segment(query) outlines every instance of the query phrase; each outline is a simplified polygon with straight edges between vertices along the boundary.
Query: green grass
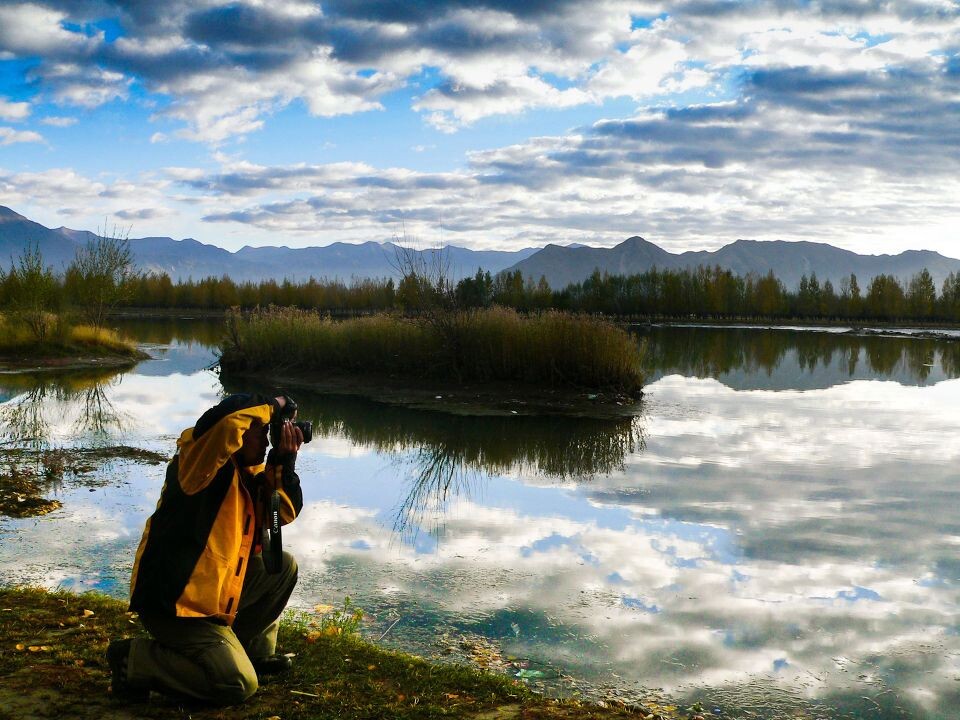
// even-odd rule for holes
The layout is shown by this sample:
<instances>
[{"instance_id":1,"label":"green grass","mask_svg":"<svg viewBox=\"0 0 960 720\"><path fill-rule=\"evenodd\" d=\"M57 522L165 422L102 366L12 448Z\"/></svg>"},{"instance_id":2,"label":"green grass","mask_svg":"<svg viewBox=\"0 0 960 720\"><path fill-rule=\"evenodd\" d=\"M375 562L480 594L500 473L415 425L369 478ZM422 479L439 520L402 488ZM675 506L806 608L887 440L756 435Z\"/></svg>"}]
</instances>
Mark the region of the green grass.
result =
<instances>
[{"instance_id":1,"label":"green grass","mask_svg":"<svg viewBox=\"0 0 960 720\"><path fill-rule=\"evenodd\" d=\"M624 330L605 320L554 311L525 316L507 308L435 313L416 319L387 314L337 321L307 311L285 308L272 308L245 314L234 312L228 317L227 336L221 348L221 364L225 369L246 371L273 370L301 370L328 373L404 375L413 378L452 380L463 383L514 383L537 387L574 387L639 395L642 386L641 347Z\"/></svg>"},{"instance_id":2,"label":"green grass","mask_svg":"<svg viewBox=\"0 0 960 720\"><path fill-rule=\"evenodd\" d=\"M125 603L98 593L49 592L38 588L0 588L0 718L45 717L98 718L192 718L199 720L279 717L286 720L385 718L412 719L443 718L613 718L644 717L646 712L541 698L513 679L461 665L435 664L404 653L385 650L351 632L353 613L349 604L337 623L312 622L302 617L281 621L280 651L296 653L293 671L263 683L255 696L242 705L223 709L165 699L152 699L149 704L124 705L108 694L109 672L104 656L109 639L144 635L137 618L127 613ZM678 717L664 709L657 717Z\"/></svg>"}]
</instances>

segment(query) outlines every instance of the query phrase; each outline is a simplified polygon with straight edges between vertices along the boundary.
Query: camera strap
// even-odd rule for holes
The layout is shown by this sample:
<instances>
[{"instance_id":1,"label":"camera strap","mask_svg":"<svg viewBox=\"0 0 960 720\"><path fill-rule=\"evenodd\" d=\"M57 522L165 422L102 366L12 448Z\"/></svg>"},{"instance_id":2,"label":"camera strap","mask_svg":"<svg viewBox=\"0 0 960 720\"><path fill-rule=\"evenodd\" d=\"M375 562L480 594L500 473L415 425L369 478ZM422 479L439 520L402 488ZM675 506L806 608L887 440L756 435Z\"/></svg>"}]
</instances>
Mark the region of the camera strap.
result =
<instances>
[{"instance_id":1,"label":"camera strap","mask_svg":"<svg viewBox=\"0 0 960 720\"><path fill-rule=\"evenodd\" d=\"M268 501L264 503L264 516L261 527L261 536L262 556L267 574L273 574L279 573L282 567L282 548L280 514L280 498L279 491L274 490L270 496Z\"/></svg>"}]
</instances>

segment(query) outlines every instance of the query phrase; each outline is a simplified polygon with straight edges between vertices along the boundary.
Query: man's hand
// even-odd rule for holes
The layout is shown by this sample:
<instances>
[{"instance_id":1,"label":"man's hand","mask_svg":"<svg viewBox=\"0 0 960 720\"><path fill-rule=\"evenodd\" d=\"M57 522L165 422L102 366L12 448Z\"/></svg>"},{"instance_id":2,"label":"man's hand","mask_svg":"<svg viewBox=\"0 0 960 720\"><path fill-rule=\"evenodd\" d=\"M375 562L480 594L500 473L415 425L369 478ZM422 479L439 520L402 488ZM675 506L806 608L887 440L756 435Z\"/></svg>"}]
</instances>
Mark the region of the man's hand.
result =
<instances>
[{"instance_id":1,"label":"man's hand","mask_svg":"<svg viewBox=\"0 0 960 720\"><path fill-rule=\"evenodd\" d=\"M283 424L281 434L281 440L276 452L282 456L286 456L297 453L303 442L303 435L301 430L289 420L285 420Z\"/></svg>"}]
</instances>

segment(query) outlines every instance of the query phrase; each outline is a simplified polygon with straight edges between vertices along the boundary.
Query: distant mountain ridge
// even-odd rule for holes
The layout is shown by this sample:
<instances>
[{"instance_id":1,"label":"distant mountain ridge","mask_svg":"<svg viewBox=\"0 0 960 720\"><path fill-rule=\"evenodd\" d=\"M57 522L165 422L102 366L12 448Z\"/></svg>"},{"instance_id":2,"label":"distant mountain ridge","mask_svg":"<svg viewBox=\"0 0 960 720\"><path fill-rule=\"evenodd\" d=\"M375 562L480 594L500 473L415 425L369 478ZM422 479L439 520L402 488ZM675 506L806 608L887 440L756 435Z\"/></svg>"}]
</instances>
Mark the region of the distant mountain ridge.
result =
<instances>
[{"instance_id":1,"label":"distant mountain ridge","mask_svg":"<svg viewBox=\"0 0 960 720\"><path fill-rule=\"evenodd\" d=\"M130 238L130 246L137 268L147 272L166 272L174 281L226 275L237 281L270 279L304 281L312 277L319 279L335 279L399 277L399 259L408 252L427 267L440 263L453 281L472 274L480 267L494 274L536 252L539 248L529 248L517 251L479 251L453 246L444 247L440 257L434 249L407 251L392 243L365 242L360 244L336 243L322 247L293 248L283 247L245 247L234 253L190 238L181 240L165 237ZM47 265L60 272L71 262L77 249L96 236L93 232L64 228L50 229L30 220L7 207L0 206L0 267L8 268L28 244L37 244Z\"/></svg>"},{"instance_id":2,"label":"distant mountain ridge","mask_svg":"<svg viewBox=\"0 0 960 720\"><path fill-rule=\"evenodd\" d=\"M715 251L690 251L677 254L671 253L637 235L611 248L569 247L551 245L510 267L508 271L521 271L524 276L538 279L543 275L553 288L561 288L571 283L586 280L595 269L603 273L626 275L642 273L654 267L661 269L675 269L719 266L740 275L751 273L766 275L771 269L790 291L795 289L803 275L810 276L815 273L821 283L830 280L838 291L842 279L854 273L863 292L872 277L882 274L893 275L905 282L922 269L929 270L939 291L943 281L950 272L960 272L960 260L946 257L936 252L911 250L895 255L862 255L826 244L803 241L764 241L738 240Z\"/></svg>"},{"instance_id":3,"label":"distant mountain ridge","mask_svg":"<svg viewBox=\"0 0 960 720\"><path fill-rule=\"evenodd\" d=\"M861 255L823 243L738 240L715 251L669 252L636 235L609 249L575 244L568 246L551 245L514 251L476 251L454 246L445 247L440 261L453 281L475 274L478 266L493 273L520 270L524 277L545 278L555 290L585 279L596 269L610 274L631 275L654 268L675 269L717 265L741 275L774 273L792 291L804 275L816 274L821 283L829 279L839 289L840 280L855 273L863 291L873 276L890 273L905 282L924 267L930 271L938 290L949 272L960 272L960 261L935 252L911 250L895 255ZM398 259L405 251L391 243L336 243L322 247L245 247L234 253L193 239L175 240L168 237L148 237L129 240L135 262L142 271L167 273L173 280L227 275L238 281L280 280L335 279L399 277ZM0 205L0 267L9 267L12 258L18 257L29 243L38 243L46 264L61 272L71 261L77 249L95 234L67 228L48 229ZM435 250L411 251L418 262L430 267L438 260Z\"/></svg>"}]
</instances>

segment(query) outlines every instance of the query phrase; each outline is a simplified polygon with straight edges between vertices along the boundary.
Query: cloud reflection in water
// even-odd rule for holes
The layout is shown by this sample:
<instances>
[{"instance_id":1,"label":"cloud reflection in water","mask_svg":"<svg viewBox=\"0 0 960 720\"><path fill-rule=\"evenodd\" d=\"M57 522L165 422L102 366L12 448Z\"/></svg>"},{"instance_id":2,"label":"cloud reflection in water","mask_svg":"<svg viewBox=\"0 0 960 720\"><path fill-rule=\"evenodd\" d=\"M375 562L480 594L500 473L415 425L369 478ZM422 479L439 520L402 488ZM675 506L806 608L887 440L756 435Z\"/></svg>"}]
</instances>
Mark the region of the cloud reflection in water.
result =
<instances>
[{"instance_id":1,"label":"cloud reflection in water","mask_svg":"<svg viewBox=\"0 0 960 720\"><path fill-rule=\"evenodd\" d=\"M613 671L624 679L683 693L698 685L732 706L743 701L766 717L789 716L793 708L830 705L822 717L947 718L958 705L960 530L955 470L960 450L960 386L939 345L926 377L909 375L922 352L896 339L896 353L883 347L876 366L861 345L856 374L835 347L832 360L789 343L768 375L762 364L711 364L720 381L664 364L649 390L640 424L545 423L515 418L470 421L349 400L294 394L318 431L298 462L307 500L303 515L283 537L300 561L302 582L294 601L304 607L348 595L378 616L404 617L387 640L430 653L438 632L474 631L499 639L509 652L555 662L583 676L607 680ZM101 587L122 595L142 523L156 501L163 473L141 468L121 471L115 489L68 494L63 510L39 522L0 521L0 560L6 581L27 580ZM172 438L215 400L220 388L214 375L180 369L166 376L129 374L104 389L104 398L135 419L126 432L146 444L172 449ZM406 520L401 538L393 531L398 509ZM661 347L664 358L680 352Z\"/></svg>"}]
</instances>

